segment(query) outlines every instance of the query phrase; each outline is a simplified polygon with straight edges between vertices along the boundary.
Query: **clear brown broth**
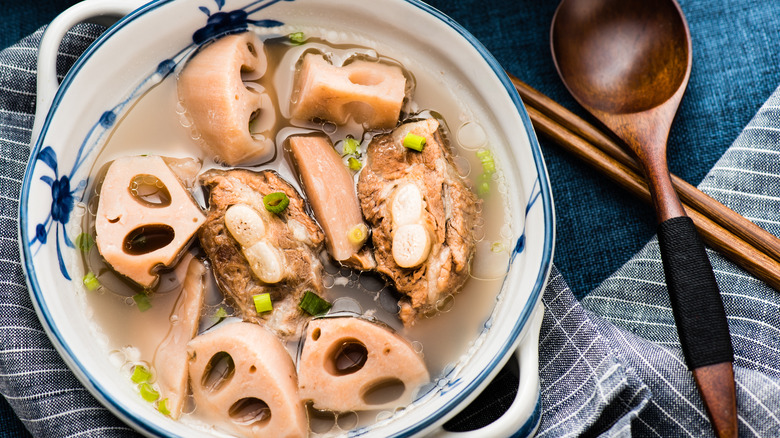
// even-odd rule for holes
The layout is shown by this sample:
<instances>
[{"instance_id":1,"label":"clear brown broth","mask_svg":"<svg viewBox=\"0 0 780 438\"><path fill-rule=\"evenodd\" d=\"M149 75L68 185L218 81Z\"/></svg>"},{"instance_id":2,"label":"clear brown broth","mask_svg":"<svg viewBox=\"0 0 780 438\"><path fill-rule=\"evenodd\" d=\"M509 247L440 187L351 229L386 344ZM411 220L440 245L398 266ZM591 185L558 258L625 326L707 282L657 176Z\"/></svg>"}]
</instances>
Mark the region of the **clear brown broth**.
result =
<instances>
[{"instance_id":1,"label":"clear brown broth","mask_svg":"<svg viewBox=\"0 0 780 438\"><path fill-rule=\"evenodd\" d=\"M442 299L438 315L422 319L411 328L404 328L394 313L396 296L383 279L372 273L362 273L337 266L323 255L326 269L323 279L330 296L347 298L359 304L363 311L393 328L423 354L432 378L438 375L449 365L458 362L478 335L496 303L509 257L511 230L508 225L510 219L499 171L490 193L484 200L481 223L474 233L479 243L475 264L480 266L459 294ZM110 359L128 375L135 364L152 365L156 348L166 335L172 322L171 314L184 274L183 263L162 273L158 286L150 294L152 307L143 313L138 310L132 296L143 291L137 285L115 274L103 260L95 247L82 258L83 272L95 272L102 285L97 291L86 291L88 311ZM180 158L195 158L204 162L201 172L220 165L200 151L197 135L188 124L177 97L175 77L171 76L151 89L126 112L108 139L94 166L96 175L81 228L94 236L94 221L101 177L108 163L121 156L151 154ZM327 52L336 64L355 56L395 63L391 58L377 57L373 50L355 46L328 44L325 40L314 39L301 47L267 40L268 70L260 82L273 96L278 105L276 130L277 150L272 161L249 169L255 170L274 169L303 194L294 171L283 150L284 139L291 134L319 130L326 132L336 144L348 135L363 141L363 152L372 133L366 133L360 125L352 124L340 127L330 124L303 123L289 119L289 104L280 103L279 97L294 95L292 73L302 52L313 50ZM460 173L472 179L479 174L480 164L471 145L464 147L458 140L458 127L479 123L435 74L422 68L405 69L408 78L416 85L413 96L404 106L406 114L429 110L457 128L448 135ZM312 434L329 434L372 422L389 414L373 412L336 414L309 412ZM211 278L200 326L201 331L212 325L220 308L232 312ZM197 410L191 402L182 420L197 423ZM204 195L196 186L191 189L197 201L205 208ZM186 257L200 253L195 241ZM294 359L299 345L290 344L288 350Z\"/></svg>"}]
</instances>

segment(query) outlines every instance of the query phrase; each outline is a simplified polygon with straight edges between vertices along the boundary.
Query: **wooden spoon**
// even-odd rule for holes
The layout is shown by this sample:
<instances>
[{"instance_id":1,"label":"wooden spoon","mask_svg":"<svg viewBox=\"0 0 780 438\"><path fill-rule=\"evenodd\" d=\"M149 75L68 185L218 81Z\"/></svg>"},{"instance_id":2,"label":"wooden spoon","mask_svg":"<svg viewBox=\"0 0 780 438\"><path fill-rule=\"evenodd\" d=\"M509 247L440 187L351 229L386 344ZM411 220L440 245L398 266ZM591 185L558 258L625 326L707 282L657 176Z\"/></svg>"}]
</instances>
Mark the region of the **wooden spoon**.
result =
<instances>
[{"instance_id":1,"label":"wooden spoon","mask_svg":"<svg viewBox=\"0 0 780 438\"><path fill-rule=\"evenodd\" d=\"M690 32L679 5L673 0L563 0L556 11L551 27L551 48L556 67L565 85L577 101L626 143L641 163L650 188L659 224L658 235L672 307L685 359L693 374L715 430L719 436L737 436L736 398L732 364L733 354L725 313L713 272L702 243L673 188L666 160L666 145L671 125L688 82L692 65Z\"/></svg>"}]
</instances>

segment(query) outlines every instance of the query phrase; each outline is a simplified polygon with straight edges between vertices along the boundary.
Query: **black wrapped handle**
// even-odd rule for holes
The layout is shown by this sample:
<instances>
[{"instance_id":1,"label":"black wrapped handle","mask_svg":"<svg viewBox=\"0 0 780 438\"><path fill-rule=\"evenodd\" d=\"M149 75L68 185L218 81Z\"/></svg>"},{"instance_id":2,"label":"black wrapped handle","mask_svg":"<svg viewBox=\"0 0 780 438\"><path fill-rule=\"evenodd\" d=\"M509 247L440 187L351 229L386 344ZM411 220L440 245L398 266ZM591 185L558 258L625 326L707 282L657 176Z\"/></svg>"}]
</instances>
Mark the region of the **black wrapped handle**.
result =
<instances>
[{"instance_id":1,"label":"black wrapped handle","mask_svg":"<svg viewBox=\"0 0 780 438\"><path fill-rule=\"evenodd\" d=\"M725 362L733 362L734 355L725 311L716 280L702 241L691 219L685 216L668 219L658 226L658 236L666 280L674 316L685 360L690 370L709 365Z\"/></svg>"}]
</instances>

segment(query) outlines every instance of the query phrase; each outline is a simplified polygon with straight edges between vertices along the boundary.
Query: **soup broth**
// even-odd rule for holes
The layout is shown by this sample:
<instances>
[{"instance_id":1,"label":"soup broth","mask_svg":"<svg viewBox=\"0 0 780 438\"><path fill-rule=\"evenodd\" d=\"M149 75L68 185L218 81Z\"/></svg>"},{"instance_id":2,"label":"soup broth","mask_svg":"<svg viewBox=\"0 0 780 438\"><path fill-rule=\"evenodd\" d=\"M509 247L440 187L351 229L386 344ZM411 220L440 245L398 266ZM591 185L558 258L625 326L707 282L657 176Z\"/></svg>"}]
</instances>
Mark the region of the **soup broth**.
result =
<instances>
[{"instance_id":1,"label":"soup broth","mask_svg":"<svg viewBox=\"0 0 780 438\"><path fill-rule=\"evenodd\" d=\"M421 353L433 380L463 359L477 338L496 303L510 257L512 230L500 169L482 180L490 190L482 193L481 219L473 231L477 249L471 267L470 276L460 293L446 296L437 302L438 313L423 316L412 327L404 327L398 316L398 295L386 279L376 273L349 269L332 260L324 249L320 257L325 267L323 283L329 297L334 297L332 312L345 311L373 318L392 328ZM100 285L84 292L99 342L104 344L111 361L129 376L135 365L142 364L154 373L153 360L158 346L176 321L172 312L182 286L188 259L204 256L195 238L176 265L162 271L158 282L153 290L145 290L112 270L94 246L84 253L82 263L84 275L94 274ZM197 159L203 166L182 180L204 212L208 207L207 197L197 182L197 176L210 169L226 167L216 159L205 154L199 145L201 140L177 94L177 75L170 75L140 98L124 115L106 142L93 167L94 178L81 228L87 234L95 236L95 217L100 193L101 169L119 157L150 154L182 160L182 168L192 167L186 160ZM302 29L310 37L301 45L291 44L286 36L262 35L268 60L268 70L259 82L276 101L275 151L263 164L245 167L251 170L274 170L304 196L300 181L285 146L287 137L293 134L320 131L328 135L339 152L348 136L360 140L363 153L374 135L388 131L368 130L353 121L341 126L328 122L308 122L290 119L290 104L296 100L295 77L304 53L322 53L336 66L357 59L399 65L391 50L368 48L364 39L354 38L362 45L345 43L345 36L318 29ZM478 190L484 163L480 154L490 150L488 137L478 119L459 102L458 89L448 88L440 76L447 73L428 70L423 62L401 66L407 79L408 91L400 121L432 116L439 120L453 153L457 171ZM391 416L392 412L363 411L336 414L308 410L311 435L329 436ZM207 275L207 291L198 332L203 332L224 319L236 316L231 302L223 297L212 275ZM208 428L199 418L198 406L190 399L180 420ZM299 359L299 341L295 339L286 345L293 359Z\"/></svg>"}]
</instances>

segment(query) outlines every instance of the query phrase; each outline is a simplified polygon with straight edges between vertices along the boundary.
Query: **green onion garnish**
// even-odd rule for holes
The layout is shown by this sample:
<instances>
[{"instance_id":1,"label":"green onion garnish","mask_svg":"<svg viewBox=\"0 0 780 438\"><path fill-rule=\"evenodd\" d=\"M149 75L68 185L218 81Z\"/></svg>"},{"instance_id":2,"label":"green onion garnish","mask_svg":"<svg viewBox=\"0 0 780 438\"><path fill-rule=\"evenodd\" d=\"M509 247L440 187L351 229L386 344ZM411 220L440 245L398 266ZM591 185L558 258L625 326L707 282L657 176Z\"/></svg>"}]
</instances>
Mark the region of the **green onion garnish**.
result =
<instances>
[{"instance_id":1,"label":"green onion garnish","mask_svg":"<svg viewBox=\"0 0 780 438\"><path fill-rule=\"evenodd\" d=\"M90 272L85 275L83 279L83 283L88 290L93 291L100 287L100 283L99 281L93 272Z\"/></svg>"},{"instance_id":2,"label":"green onion garnish","mask_svg":"<svg viewBox=\"0 0 780 438\"><path fill-rule=\"evenodd\" d=\"M275 192L264 196L263 201L265 208L269 211L273 213L278 214L284 211L288 206L290 201L288 197L285 193L281 192Z\"/></svg>"},{"instance_id":3,"label":"green onion garnish","mask_svg":"<svg viewBox=\"0 0 780 438\"><path fill-rule=\"evenodd\" d=\"M299 31L300 32L296 32L289 34L288 39L289 37L290 42L294 44L295 45L300 45L304 43L305 41L305 37L304 33Z\"/></svg>"},{"instance_id":4,"label":"green onion garnish","mask_svg":"<svg viewBox=\"0 0 780 438\"><path fill-rule=\"evenodd\" d=\"M332 306L330 303L323 299L315 293L307 290L299 303L299 307L304 311L314 316L327 312Z\"/></svg>"},{"instance_id":5,"label":"green onion garnish","mask_svg":"<svg viewBox=\"0 0 780 438\"><path fill-rule=\"evenodd\" d=\"M490 186L488 182L483 181L477 186L477 190L478 196L483 197L487 196L490 192Z\"/></svg>"},{"instance_id":6,"label":"green onion garnish","mask_svg":"<svg viewBox=\"0 0 780 438\"><path fill-rule=\"evenodd\" d=\"M135 365L133 371L131 378L132 381L137 384L148 382L152 376L151 372L145 367L141 365Z\"/></svg>"},{"instance_id":7,"label":"green onion garnish","mask_svg":"<svg viewBox=\"0 0 780 438\"><path fill-rule=\"evenodd\" d=\"M137 248L142 250L146 246L148 242L147 237L143 234L138 234L132 238L129 244L130 248Z\"/></svg>"},{"instance_id":8,"label":"green onion garnish","mask_svg":"<svg viewBox=\"0 0 780 438\"><path fill-rule=\"evenodd\" d=\"M270 293L263 293L262 294L254 295L253 299L256 310L258 314L268 312L273 310L273 306L271 300Z\"/></svg>"},{"instance_id":9,"label":"green onion garnish","mask_svg":"<svg viewBox=\"0 0 780 438\"><path fill-rule=\"evenodd\" d=\"M409 133L403 138L403 146L410 149L420 152L422 151L426 143L425 137Z\"/></svg>"},{"instance_id":10,"label":"green onion garnish","mask_svg":"<svg viewBox=\"0 0 780 438\"><path fill-rule=\"evenodd\" d=\"M224 307L219 307L219 308L215 313L213 317L214 320L214 324L218 323L225 319L227 316L227 312Z\"/></svg>"},{"instance_id":11,"label":"green onion garnish","mask_svg":"<svg viewBox=\"0 0 780 438\"><path fill-rule=\"evenodd\" d=\"M167 406L168 397L163 399L159 400L157 406L158 411L164 415L169 416L171 415L171 413Z\"/></svg>"},{"instance_id":12,"label":"green onion garnish","mask_svg":"<svg viewBox=\"0 0 780 438\"><path fill-rule=\"evenodd\" d=\"M354 138L349 137L344 140L343 147L343 155L355 155L359 154L359 149L360 143Z\"/></svg>"},{"instance_id":13,"label":"green onion garnish","mask_svg":"<svg viewBox=\"0 0 780 438\"><path fill-rule=\"evenodd\" d=\"M348 166L351 170L355 171L359 171L362 167L362 165L359 160L351 156L348 160Z\"/></svg>"},{"instance_id":14,"label":"green onion garnish","mask_svg":"<svg viewBox=\"0 0 780 438\"><path fill-rule=\"evenodd\" d=\"M139 311L144 312L150 309L152 305L147 294L143 293L139 293L135 295L134 294L133 299L138 307Z\"/></svg>"},{"instance_id":15,"label":"green onion garnish","mask_svg":"<svg viewBox=\"0 0 780 438\"><path fill-rule=\"evenodd\" d=\"M479 197L483 198L490 193L490 175L484 173L480 176L480 180L477 185L477 193Z\"/></svg>"},{"instance_id":16,"label":"green onion garnish","mask_svg":"<svg viewBox=\"0 0 780 438\"><path fill-rule=\"evenodd\" d=\"M495 162L491 152L485 149L481 149L476 153L482 164L483 173L491 175L496 172Z\"/></svg>"},{"instance_id":17,"label":"green onion garnish","mask_svg":"<svg viewBox=\"0 0 780 438\"><path fill-rule=\"evenodd\" d=\"M76 237L75 242L76 246L83 252L89 252L95 243L94 238L90 234L86 233L81 233Z\"/></svg>"},{"instance_id":18,"label":"green onion garnish","mask_svg":"<svg viewBox=\"0 0 780 438\"><path fill-rule=\"evenodd\" d=\"M160 396L159 392L153 388L151 384L144 382L139 385L139 390L141 395L143 399L150 403L156 401Z\"/></svg>"},{"instance_id":19,"label":"green onion garnish","mask_svg":"<svg viewBox=\"0 0 780 438\"><path fill-rule=\"evenodd\" d=\"M477 194L482 198L486 197L490 191L490 183L492 176L496 171L496 165L492 153L486 149L481 149L476 152L476 154L482 165L482 173L480 176L480 180L477 185Z\"/></svg>"}]
</instances>

